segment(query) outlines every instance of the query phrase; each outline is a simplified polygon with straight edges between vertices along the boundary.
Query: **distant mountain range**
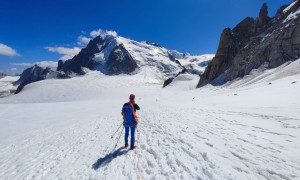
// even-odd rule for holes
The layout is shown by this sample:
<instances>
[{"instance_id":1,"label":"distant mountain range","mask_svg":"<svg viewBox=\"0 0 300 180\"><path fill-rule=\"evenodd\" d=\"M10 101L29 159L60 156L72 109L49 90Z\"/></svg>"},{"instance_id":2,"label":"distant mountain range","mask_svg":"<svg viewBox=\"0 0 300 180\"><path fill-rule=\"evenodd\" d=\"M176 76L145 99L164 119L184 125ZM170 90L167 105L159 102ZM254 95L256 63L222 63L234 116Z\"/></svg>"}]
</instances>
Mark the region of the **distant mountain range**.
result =
<instances>
[{"instance_id":1,"label":"distant mountain range","mask_svg":"<svg viewBox=\"0 0 300 180\"><path fill-rule=\"evenodd\" d=\"M193 56L173 50L169 50L157 44L146 41L139 42L119 36L111 35L100 35L91 40L86 47L82 49L79 53L71 59L64 61L59 59L58 64L57 71L54 71L49 68L43 68L36 65L25 70L21 75L20 79L13 84L19 86L15 93L19 93L27 84L38 81L51 78L69 78L76 75L84 75L87 69L92 70L97 70L107 75L134 74L138 73L145 68L155 74L162 79L163 88L168 85L182 73L195 74L201 76L197 87L201 87L209 83L215 85L221 85L236 78L245 76L253 70L263 66L265 68L275 68L288 61L294 61L300 57L300 27L299 23L300 5L300 1L297 0L288 5L282 6L271 19L268 15L268 9L266 4L263 4L257 19L248 17L243 20L233 29L227 28L223 30L216 55L209 54L200 56Z\"/></svg>"},{"instance_id":2,"label":"distant mountain range","mask_svg":"<svg viewBox=\"0 0 300 180\"><path fill-rule=\"evenodd\" d=\"M109 75L128 74L133 74L137 72L142 66L149 66L156 70L160 71L162 73L166 76L172 76L175 72L180 70L182 67L179 66L178 62L176 62L175 57L183 58L185 54L175 51L171 51L164 48L160 46L146 42L138 42L121 37L119 36L105 35L103 36L98 36L94 39L89 42L86 48L83 48L79 53L71 59L64 62L61 60L59 61L57 70L62 71L68 74L73 73L84 74L83 68L87 68L93 70L98 70L105 74Z\"/></svg>"},{"instance_id":3,"label":"distant mountain range","mask_svg":"<svg viewBox=\"0 0 300 180\"><path fill-rule=\"evenodd\" d=\"M2 78L6 76L6 74L0 72L0 78Z\"/></svg>"},{"instance_id":4,"label":"distant mountain range","mask_svg":"<svg viewBox=\"0 0 300 180\"><path fill-rule=\"evenodd\" d=\"M86 70L85 69L102 71L101 72L107 75L130 74L137 74L141 69L146 68L155 74L163 80L168 80L168 84L180 73L187 73L199 75L203 73L207 65L214 55L209 54L200 56L193 56L173 50L169 50L157 44L146 41L139 42L118 36L110 35L99 35L89 42L87 46L81 50L78 54L71 59L64 61L59 59L58 64L57 71L54 71L49 68L43 68L36 65L25 70L21 75L20 79L14 83L19 86L15 92L18 93L28 84L34 82L51 78L69 78L76 75L84 75Z\"/></svg>"}]
</instances>

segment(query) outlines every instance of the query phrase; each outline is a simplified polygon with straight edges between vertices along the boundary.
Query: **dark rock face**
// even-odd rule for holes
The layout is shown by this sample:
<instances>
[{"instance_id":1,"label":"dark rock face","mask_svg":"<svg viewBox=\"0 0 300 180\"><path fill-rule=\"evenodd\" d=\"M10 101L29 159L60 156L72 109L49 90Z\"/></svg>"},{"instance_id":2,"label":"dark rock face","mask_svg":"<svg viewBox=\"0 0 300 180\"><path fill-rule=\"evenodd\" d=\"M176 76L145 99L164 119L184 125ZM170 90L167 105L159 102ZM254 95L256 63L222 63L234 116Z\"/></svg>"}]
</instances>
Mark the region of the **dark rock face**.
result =
<instances>
[{"instance_id":1,"label":"dark rock face","mask_svg":"<svg viewBox=\"0 0 300 180\"><path fill-rule=\"evenodd\" d=\"M63 71L64 63L64 61L63 60L59 60L58 63L57 71Z\"/></svg>"},{"instance_id":2,"label":"dark rock face","mask_svg":"<svg viewBox=\"0 0 300 180\"><path fill-rule=\"evenodd\" d=\"M263 27L269 22L270 18L269 16L268 18L268 8L266 3L264 3L259 13L259 17L257 19L257 27L259 28Z\"/></svg>"},{"instance_id":3,"label":"dark rock face","mask_svg":"<svg viewBox=\"0 0 300 180\"><path fill-rule=\"evenodd\" d=\"M38 82L36 81L44 80L46 78L46 74L50 72L50 69L44 69L36 65L32 67L25 70L24 71L21 75L21 77L14 83L15 85L19 84L19 85L15 93L16 94L18 94L24 87L24 86L33 82Z\"/></svg>"},{"instance_id":4,"label":"dark rock face","mask_svg":"<svg viewBox=\"0 0 300 180\"><path fill-rule=\"evenodd\" d=\"M197 87L201 87L209 83L215 85L219 85L237 78L248 74L253 69L257 68L266 63L269 68L274 68L288 61L292 61L298 59L300 56L300 18L298 17L285 22L285 20L290 13L296 11L300 6L300 1L297 1L289 11L283 12L284 7L281 7L273 18L269 18L266 3L262 7L259 16L255 21L253 18L246 18L235 27L232 30L228 28L224 29L221 36L217 52L215 56L202 75L198 84Z\"/></svg>"},{"instance_id":5,"label":"dark rock face","mask_svg":"<svg viewBox=\"0 0 300 180\"><path fill-rule=\"evenodd\" d=\"M174 61L178 64L179 63L180 65L179 61L176 62L176 58L169 53L168 52L168 56L171 61Z\"/></svg>"},{"instance_id":6,"label":"dark rock face","mask_svg":"<svg viewBox=\"0 0 300 180\"><path fill-rule=\"evenodd\" d=\"M170 84L174 79L174 77L170 77L172 78L168 78L168 79L164 81L163 88L164 88Z\"/></svg>"},{"instance_id":7,"label":"dark rock face","mask_svg":"<svg viewBox=\"0 0 300 180\"><path fill-rule=\"evenodd\" d=\"M37 65L34 65L34 66L25 70L24 70L19 79L15 82L14 81L14 85L19 85L15 93L16 94L17 94L28 84L39 81L44 80L48 78L54 78L63 79L68 78L70 77L61 72L52 71L50 68L43 68Z\"/></svg>"},{"instance_id":8,"label":"dark rock face","mask_svg":"<svg viewBox=\"0 0 300 180\"><path fill-rule=\"evenodd\" d=\"M79 74L84 74L82 67L85 67L91 69L98 64L94 61L93 62L94 54L99 52L107 46L109 42L105 42L104 38L100 36L97 36L97 37L89 42L86 48L84 48L80 51L78 55L75 56L71 59L64 62L61 59L58 63L57 71L63 71L67 73L73 72ZM102 44L102 48L101 46L100 50L98 44Z\"/></svg>"},{"instance_id":9,"label":"dark rock face","mask_svg":"<svg viewBox=\"0 0 300 180\"><path fill-rule=\"evenodd\" d=\"M123 73L128 74L132 72L138 67L136 61L132 58L130 54L125 48L122 43L114 48L110 54L106 64L107 71L109 75L114 75L121 74Z\"/></svg>"},{"instance_id":10,"label":"dark rock face","mask_svg":"<svg viewBox=\"0 0 300 180\"><path fill-rule=\"evenodd\" d=\"M145 41L146 44L158 47L163 47L161 45L147 41Z\"/></svg>"},{"instance_id":11,"label":"dark rock face","mask_svg":"<svg viewBox=\"0 0 300 180\"><path fill-rule=\"evenodd\" d=\"M125 48L123 44L116 45L110 53L108 58L105 64L101 64L93 60L96 53L100 52L108 46L112 41L114 37L107 37L97 36L96 38L90 41L86 48L82 49L79 54L75 56L71 59L64 62L61 59L58 63L57 71L63 71L68 74L73 72L77 74L85 74L81 67L84 67L92 70L96 68L104 73L110 75L115 75L124 73L128 74L134 71L138 67L137 64L130 54Z\"/></svg>"},{"instance_id":12,"label":"dark rock face","mask_svg":"<svg viewBox=\"0 0 300 180\"><path fill-rule=\"evenodd\" d=\"M184 66L182 70L182 71L179 72L175 77L171 77L165 80L163 85L163 89L164 88L173 82L173 80L181 74L187 73L188 72L186 68Z\"/></svg>"},{"instance_id":13,"label":"dark rock face","mask_svg":"<svg viewBox=\"0 0 300 180\"><path fill-rule=\"evenodd\" d=\"M6 74L0 72L0 78L2 78L6 76Z\"/></svg>"}]
</instances>

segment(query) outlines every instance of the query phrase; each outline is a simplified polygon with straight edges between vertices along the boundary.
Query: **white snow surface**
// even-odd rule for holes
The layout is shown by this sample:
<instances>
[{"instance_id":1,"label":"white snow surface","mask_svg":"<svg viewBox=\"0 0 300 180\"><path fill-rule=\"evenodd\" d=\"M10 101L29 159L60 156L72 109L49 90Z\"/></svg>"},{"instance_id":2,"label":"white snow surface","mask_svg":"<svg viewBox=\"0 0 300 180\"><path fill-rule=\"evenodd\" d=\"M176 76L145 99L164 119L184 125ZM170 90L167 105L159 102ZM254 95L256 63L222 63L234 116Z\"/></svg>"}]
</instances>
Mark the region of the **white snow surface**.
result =
<instances>
[{"instance_id":1,"label":"white snow surface","mask_svg":"<svg viewBox=\"0 0 300 180\"><path fill-rule=\"evenodd\" d=\"M282 11L285 13L291 9L298 0L297 0L293 2Z\"/></svg>"},{"instance_id":2,"label":"white snow surface","mask_svg":"<svg viewBox=\"0 0 300 180\"><path fill-rule=\"evenodd\" d=\"M192 75L184 75L179 78L167 88L162 89L159 75L149 67L134 75L106 76L97 71L89 71L87 75L63 80L51 79L34 83L27 85L21 93L0 99L0 179L160 179L276 179L293 180L300 179L300 93L300 75L299 70L300 60L282 65L275 69L259 73L254 71L248 76L225 85L215 87L208 85L200 89L190 88L195 86L200 78ZM130 93L136 93L136 102L142 109L137 113L140 118L136 136L137 141L135 150L120 149L124 144L123 133L116 149L112 149L121 130L111 140L111 136L122 122L121 110L122 106L128 99Z\"/></svg>"},{"instance_id":3,"label":"white snow surface","mask_svg":"<svg viewBox=\"0 0 300 180\"><path fill-rule=\"evenodd\" d=\"M295 19L299 16L300 12L300 8L299 8L294 12L289 14L287 18L283 21L284 23L293 19Z\"/></svg>"},{"instance_id":4,"label":"white snow surface","mask_svg":"<svg viewBox=\"0 0 300 180\"><path fill-rule=\"evenodd\" d=\"M180 63L185 67L190 70L194 70L195 71L199 73L197 74L202 74L205 70L205 69L209 63L213 58L216 55L214 54L202 54L204 55L194 56L187 56L180 59L179 60Z\"/></svg>"},{"instance_id":5,"label":"white snow surface","mask_svg":"<svg viewBox=\"0 0 300 180\"><path fill-rule=\"evenodd\" d=\"M283 22L284 23L293 19L295 19L299 16L300 12L300 7L295 11L290 13ZM291 3L287 8L282 11L285 13L298 1L294 1L296 2Z\"/></svg>"},{"instance_id":6,"label":"white snow surface","mask_svg":"<svg viewBox=\"0 0 300 180\"><path fill-rule=\"evenodd\" d=\"M15 86L14 87L13 82L18 80L19 78L19 76L6 76L2 78L0 78L0 98L3 97L7 96L11 94L11 91L15 91L17 88L17 86Z\"/></svg>"}]
</instances>

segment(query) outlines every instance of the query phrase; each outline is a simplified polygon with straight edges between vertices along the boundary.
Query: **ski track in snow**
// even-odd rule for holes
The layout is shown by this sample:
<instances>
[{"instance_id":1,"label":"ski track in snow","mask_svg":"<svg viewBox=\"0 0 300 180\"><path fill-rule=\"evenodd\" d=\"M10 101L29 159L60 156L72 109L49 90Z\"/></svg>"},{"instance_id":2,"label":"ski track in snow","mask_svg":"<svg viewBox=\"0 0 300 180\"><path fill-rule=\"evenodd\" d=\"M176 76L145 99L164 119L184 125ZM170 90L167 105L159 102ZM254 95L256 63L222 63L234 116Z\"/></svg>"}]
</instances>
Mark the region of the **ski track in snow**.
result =
<instances>
[{"instance_id":1,"label":"ski track in snow","mask_svg":"<svg viewBox=\"0 0 300 180\"><path fill-rule=\"evenodd\" d=\"M201 95L205 90L188 91L191 95L169 89L163 91L154 84L148 84L141 88L136 88L144 81L131 81L132 77L121 77L117 80L102 78L97 84L92 76L93 81L86 82L90 75L85 77L69 79L69 84L63 85L60 81L52 80L53 84L49 86L61 89L77 82L83 82L90 88L85 90L91 93L105 93L94 99L83 100L79 98L72 102L70 97L64 97L70 91L63 90L58 97L61 101L52 101L53 94L48 95L51 100L47 103L39 103L37 99L24 99L25 104L18 104L18 95L13 100L14 104L0 104L4 110L0 112L1 123L8 126L1 128L0 137L0 179L138 179L140 170L141 179L249 179L274 179L295 180L300 178L300 160L299 156L300 142L299 132L300 126L299 113L292 114L300 111L297 104L287 112L284 105L274 108L260 104L253 107L250 101L247 108L237 105L233 108L230 103L226 104L215 104L213 97L215 92L221 94L218 98L228 97L225 91L208 91L210 96L209 102ZM120 149L124 144L124 131L116 148L112 149L121 130L111 140L111 136L115 131L122 121L119 113L122 103L122 94L128 94L135 88L142 97L137 103L142 107L138 114L140 118L138 129L137 149L130 151L126 149ZM37 84L31 84L25 92L25 96L29 91L39 91L38 87L32 88ZM242 98L247 96L241 90L236 97ZM79 96L86 98L88 93L83 93ZM80 87L69 87L77 94L76 88ZM24 128L16 126L21 121ZM226 102L226 99L218 99L218 102ZM47 81L39 83L40 88ZM236 102L232 96L229 102ZM252 93L251 88L244 91ZM131 84L127 83L126 78L130 80ZM295 84L288 83L293 88ZM50 87L44 86L42 90ZM12 120L7 122L4 118ZM124 93L124 87L128 89ZM116 98L116 92L120 93ZM192 94L197 92L199 96ZM115 107L117 103L120 107ZM65 98L66 102L61 100Z\"/></svg>"},{"instance_id":2,"label":"ski track in snow","mask_svg":"<svg viewBox=\"0 0 300 180\"><path fill-rule=\"evenodd\" d=\"M37 132L30 135L22 142L1 149L1 172L0 176L6 179L50 179L58 177L64 179L95 179L99 178L109 179L113 178L122 179L137 179L137 153L141 154L141 171L143 179L239 179L245 177L252 179L293 179L299 176L299 162L282 158L281 154L285 153L286 148L282 146L279 140L283 139L292 145L296 142L295 136L291 133L274 132L263 127L246 125L243 120L271 120L281 126L285 126L282 121L299 121L299 119L289 119L285 117L276 117L238 112L223 112L193 108L185 109L172 107L171 109L158 105L155 109L140 111L139 146L136 150L127 152L112 159L109 163L99 167L96 171L90 170L93 162L111 152L113 145L109 133L104 133L99 130L100 126L112 126L108 121L117 117L108 117L86 124L80 123L56 133L50 131ZM78 165L81 169L72 169L74 164ZM222 166L233 169L235 173L230 170L226 171ZM123 135L118 145L123 146ZM187 118L183 114L194 114ZM106 142L99 142L101 136ZM157 114L156 109L164 113ZM24 150L33 154L22 153ZM265 167L260 167L259 164L265 164ZM118 127L116 121L114 127ZM210 156L214 153L218 156ZM294 172L287 176L288 172ZM278 141L277 136L281 137ZM13 166L7 165L16 164Z\"/></svg>"},{"instance_id":3,"label":"ski track in snow","mask_svg":"<svg viewBox=\"0 0 300 180\"><path fill-rule=\"evenodd\" d=\"M291 179L297 177L297 172L299 172L299 165L297 161L290 161L279 156L287 149L281 145L280 141L277 141L277 136L281 136L292 145L297 142L293 134L275 133L270 130L259 127L247 125L240 121L246 119L259 120L268 119L276 122L282 126L281 120L286 117L278 117L274 119L268 116L262 115L254 117L251 115L239 112L227 114L218 112L195 109L173 109L160 107L160 111L167 112L164 114L159 114L155 116L155 112L144 115L143 120L149 123L144 123L150 126L145 133L149 134L147 138L146 152L153 155L153 160L157 162L160 170L159 173L171 179L239 179L245 177L256 179L262 179L263 177L267 179ZM218 161L219 157L223 162L227 161L236 172L231 174L223 170L222 165ZM164 177L156 177L151 175L156 170L146 169L144 170L151 173L146 175L146 179L156 178L160 179ZM288 177L285 176L285 170L292 170L296 174L292 174ZM182 122L179 129L175 124L172 128L173 121ZM158 148L160 152L153 153L152 147ZM184 114L194 114L192 118L185 117ZM269 164L264 168L256 166L260 164ZM219 154L217 158L209 156L213 153ZM233 159L236 163L230 163ZM150 166L145 164L145 168ZM152 148L148 149L149 144ZM293 120L299 121L298 118ZM150 125L149 121L153 121ZM159 136L158 140L155 136ZM247 137L245 140L243 136Z\"/></svg>"}]
</instances>

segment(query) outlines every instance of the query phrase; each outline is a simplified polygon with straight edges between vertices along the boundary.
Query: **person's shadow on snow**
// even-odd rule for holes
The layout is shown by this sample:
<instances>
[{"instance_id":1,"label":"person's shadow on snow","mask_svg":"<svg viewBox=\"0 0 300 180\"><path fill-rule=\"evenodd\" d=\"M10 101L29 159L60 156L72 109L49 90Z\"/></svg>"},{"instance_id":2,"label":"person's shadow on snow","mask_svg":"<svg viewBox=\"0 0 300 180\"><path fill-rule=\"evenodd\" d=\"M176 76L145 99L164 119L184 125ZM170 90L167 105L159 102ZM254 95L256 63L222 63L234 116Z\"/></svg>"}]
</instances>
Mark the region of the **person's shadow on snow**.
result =
<instances>
[{"instance_id":1,"label":"person's shadow on snow","mask_svg":"<svg viewBox=\"0 0 300 180\"><path fill-rule=\"evenodd\" d=\"M112 152L108 154L104 157L103 158L99 158L92 166L93 169L96 170L100 168L101 167L103 167L110 163L113 159L118 157L119 156L126 154L129 151L125 150L124 149L126 148L122 147L118 149L113 152Z\"/></svg>"}]
</instances>

